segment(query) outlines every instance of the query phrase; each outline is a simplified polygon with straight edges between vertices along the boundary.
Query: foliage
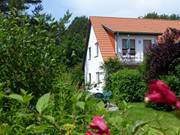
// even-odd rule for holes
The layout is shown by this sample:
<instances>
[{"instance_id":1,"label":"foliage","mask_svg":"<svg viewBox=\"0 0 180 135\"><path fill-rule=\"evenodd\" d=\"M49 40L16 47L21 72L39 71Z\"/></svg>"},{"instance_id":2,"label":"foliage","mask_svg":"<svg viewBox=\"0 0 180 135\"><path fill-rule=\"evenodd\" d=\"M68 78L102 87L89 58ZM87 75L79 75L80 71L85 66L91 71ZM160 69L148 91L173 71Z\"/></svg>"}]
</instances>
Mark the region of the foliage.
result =
<instances>
[{"instance_id":1,"label":"foliage","mask_svg":"<svg viewBox=\"0 0 180 135\"><path fill-rule=\"evenodd\" d=\"M176 41L179 37L179 30L174 29L172 28L168 28L161 37L159 37L160 40L158 41L159 43L150 48L149 52L147 54L146 64L146 68L147 80L150 81L154 79L159 79L159 76L162 75L167 75L169 71L173 71L176 65L178 64L180 55L179 51L180 51L179 47L180 41L179 43L175 43L175 39Z\"/></svg>"},{"instance_id":2,"label":"foliage","mask_svg":"<svg viewBox=\"0 0 180 135\"><path fill-rule=\"evenodd\" d=\"M166 15L168 14L159 14L155 12L150 12L152 13L147 13L143 18L157 19L162 19L175 20L180 20L180 15L176 14Z\"/></svg>"},{"instance_id":3,"label":"foliage","mask_svg":"<svg viewBox=\"0 0 180 135\"><path fill-rule=\"evenodd\" d=\"M163 104L157 104L150 102L146 104L146 107L148 107L152 108L156 110L168 112L176 110L175 109L175 107L169 106L171 105Z\"/></svg>"},{"instance_id":4,"label":"foliage","mask_svg":"<svg viewBox=\"0 0 180 135\"><path fill-rule=\"evenodd\" d=\"M122 69L123 66L121 65L119 59L117 58L110 58L106 61L105 61L104 65L102 67L106 72L107 75L109 75L118 71L121 69Z\"/></svg>"},{"instance_id":5,"label":"foliage","mask_svg":"<svg viewBox=\"0 0 180 135\"><path fill-rule=\"evenodd\" d=\"M116 73L115 73L110 76L110 80L111 81L107 82L107 89L112 91L113 95L113 99L117 101L119 100L123 100L127 101L134 102L142 101L144 97L144 94L147 88L146 83L143 81L141 73L138 70L134 69L128 69L126 68L121 70Z\"/></svg>"},{"instance_id":6,"label":"foliage","mask_svg":"<svg viewBox=\"0 0 180 135\"><path fill-rule=\"evenodd\" d=\"M175 92L177 96L180 96L180 78L175 75L166 75L159 77L163 80L170 86L171 90Z\"/></svg>"},{"instance_id":7,"label":"foliage","mask_svg":"<svg viewBox=\"0 0 180 135\"><path fill-rule=\"evenodd\" d=\"M81 37L84 43L86 37L88 26L89 21L87 17L85 16L81 16L79 17L75 17L69 26L67 30L67 34L71 34L69 35L74 34L79 34Z\"/></svg>"},{"instance_id":8,"label":"foliage","mask_svg":"<svg viewBox=\"0 0 180 135\"><path fill-rule=\"evenodd\" d=\"M20 89L24 89L28 91L33 93L36 97L48 92L52 89L52 83L56 76L62 68L60 61L61 58L60 53L61 49L60 46L56 45L56 32L52 32L58 27L56 23L52 21L47 23L46 18L42 16L31 18L25 16L21 16L17 17L12 15L12 16L5 17L2 15L0 15L0 75L0 80L4 85L4 91L8 92L13 91L11 92L20 93ZM64 22L64 20L61 21Z\"/></svg>"},{"instance_id":9,"label":"foliage","mask_svg":"<svg viewBox=\"0 0 180 135\"><path fill-rule=\"evenodd\" d=\"M39 4L43 1L41 0L1 0L0 3L0 12L4 13L5 14L9 14L10 12L10 10L15 9L18 11L16 12L21 11L22 11L29 8L30 4L33 5L31 4L35 5Z\"/></svg>"},{"instance_id":10,"label":"foliage","mask_svg":"<svg viewBox=\"0 0 180 135\"><path fill-rule=\"evenodd\" d=\"M86 33L87 35L88 19L86 17L82 16L83 17L75 17L74 19L69 26L64 34L62 43L61 47L62 45L63 58L64 58L63 60L66 65L68 65L69 68L71 68L80 63L82 63L83 59L84 51L85 47Z\"/></svg>"},{"instance_id":11,"label":"foliage","mask_svg":"<svg viewBox=\"0 0 180 135\"><path fill-rule=\"evenodd\" d=\"M122 66L118 58L109 58L108 60L104 62L104 63L101 67L105 72L106 73L105 76L105 85L109 85L107 84L110 83L110 76L114 73L115 73L120 70L123 69L123 64ZM108 87L107 88L108 90Z\"/></svg>"},{"instance_id":12,"label":"foliage","mask_svg":"<svg viewBox=\"0 0 180 135\"><path fill-rule=\"evenodd\" d=\"M170 86L171 90L175 92L177 96L180 96L180 66L179 62L176 62L177 64L173 66L172 70L169 71L167 75L164 75L160 76L160 79L164 80L169 86Z\"/></svg>"},{"instance_id":13,"label":"foliage","mask_svg":"<svg viewBox=\"0 0 180 135\"><path fill-rule=\"evenodd\" d=\"M145 66L146 78L148 82L149 82L155 79L159 79L159 78L165 81L170 86L171 90L175 92L178 96L179 94L179 77L180 79L179 73L180 69L179 68L179 57L180 59L179 50L179 40L178 42L179 34L179 30L168 28L164 33L162 36L158 37L158 44L151 48L147 55L145 63L146 63L146 68ZM160 104L162 105L149 104L148 106L152 107L158 110L162 110L169 111L173 110L173 108L169 106Z\"/></svg>"},{"instance_id":14,"label":"foliage","mask_svg":"<svg viewBox=\"0 0 180 135\"><path fill-rule=\"evenodd\" d=\"M168 112L158 111L155 110L150 108L145 107L144 103L130 103L131 108L126 111L128 120L133 121L131 122L136 123L136 121L141 121L148 122L146 121L150 122L139 130L140 131L138 135L140 135L144 132L145 135L178 135L178 131L180 130L179 124L180 124L179 118L180 114L179 111ZM122 115L116 112L112 114L112 118L113 116L117 118Z\"/></svg>"},{"instance_id":15,"label":"foliage","mask_svg":"<svg viewBox=\"0 0 180 135\"><path fill-rule=\"evenodd\" d=\"M48 93L39 98L36 103L36 107L30 104L30 100L33 98L31 94L29 94L22 89L20 96L19 94L14 94L6 95L8 94L3 94L1 89L0 108L0 120L1 118L0 127L0 134L45 134L43 133L50 134L57 134L66 135L79 134L84 132L87 128L85 125L89 122L91 117L96 114L102 115L106 112L102 103L91 98L88 94L77 91L71 84L63 82L63 83L58 82L57 89L56 93ZM3 102L7 102L4 107Z\"/></svg>"}]
</instances>

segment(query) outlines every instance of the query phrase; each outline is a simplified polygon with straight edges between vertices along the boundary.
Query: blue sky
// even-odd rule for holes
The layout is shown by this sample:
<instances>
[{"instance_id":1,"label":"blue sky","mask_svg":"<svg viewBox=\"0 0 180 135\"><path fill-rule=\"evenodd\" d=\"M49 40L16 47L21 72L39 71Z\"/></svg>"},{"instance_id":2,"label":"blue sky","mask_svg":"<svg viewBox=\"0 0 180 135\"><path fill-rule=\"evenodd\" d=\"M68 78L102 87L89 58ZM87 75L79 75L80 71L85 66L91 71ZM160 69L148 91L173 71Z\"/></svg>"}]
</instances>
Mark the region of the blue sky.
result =
<instances>
[{"instance_id":1,"label":"blue sky","mask_svg":"<svg viewBox=\"0 0 180 135\"><path fill-rule=\"evenodd\" d=\"M81 15L89 16L93 16L91 15L98 16L104 16L125 17L137 17L145 15L147 13L155 11L156 12L160 14L171 14L173 13L180 14L180 0L43 0L44 12L52 14L52 16L58 19L63 16L64 12L68 10L73 13L73 17L76 16L83 16Z\"/></svg>"}]
</instances>

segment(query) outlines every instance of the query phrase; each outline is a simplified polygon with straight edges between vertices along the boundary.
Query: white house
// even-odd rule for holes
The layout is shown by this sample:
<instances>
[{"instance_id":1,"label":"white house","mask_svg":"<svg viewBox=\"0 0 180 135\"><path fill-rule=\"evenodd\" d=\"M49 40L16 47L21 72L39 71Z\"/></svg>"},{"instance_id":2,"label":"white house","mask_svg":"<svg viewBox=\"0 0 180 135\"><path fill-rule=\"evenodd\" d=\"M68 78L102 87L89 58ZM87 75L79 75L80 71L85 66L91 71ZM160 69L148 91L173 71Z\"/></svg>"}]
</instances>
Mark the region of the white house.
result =
<instances>
[{"instance_id":1,"label":"white house","mask_svg":"<svg viewBox=\"0 0 180 135\"><path fill-rule=\"evenodd\" d=\"M102 17L91 16L89 19L89 29L86 47L86 53L84 61L84 66L85 84L91 84L90 92L94 93L103 91L105 72L101 68L102 64L109 58L112 57L112 58L117 56L121 62L128 64L136 64L141 63L146 52L148 47L156 42L157 36L161 34L165 31L167 27L171 27L175 28L180 29L180 21L158 20L147 19L127 18Z\"/></svg>"}]
</instances>

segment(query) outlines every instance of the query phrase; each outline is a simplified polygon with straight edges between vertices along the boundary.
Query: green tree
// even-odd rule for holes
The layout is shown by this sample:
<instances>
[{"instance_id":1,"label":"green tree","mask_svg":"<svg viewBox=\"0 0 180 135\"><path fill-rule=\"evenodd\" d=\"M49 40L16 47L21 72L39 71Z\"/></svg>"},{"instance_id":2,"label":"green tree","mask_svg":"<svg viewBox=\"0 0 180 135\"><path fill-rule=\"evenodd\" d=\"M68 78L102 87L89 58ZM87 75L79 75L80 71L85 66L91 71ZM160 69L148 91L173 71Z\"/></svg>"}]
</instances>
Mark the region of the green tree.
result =
<instances>
[{"instance_id":1,"label":"green tree","mask_svg":"<svg viewBox=\"0 0 180 135\"><path fill-rule=\"evenodd\" d=\"M61 47L56 44L57 33L56 32L59 27L57 24L61 24L62 27L65 27L65 23L67 22L68 18L64 17L58 22L51 20L46 21L46 16L38 16L31 18L27 16L23 16L15 17L11 15L7 17L1 14L0 17L0 80L4 85L4 90L7 92L15 92L19 93L22 88L32 93L37 97L52 90L53 86L53 82L55 78L59 73L61 69L62 70L61 66L62 64L58 62L61 57Z\"/></svg>"},{"instance_id":2,"label":"green tree","mask_svg":"<svg viewBox=\"0 0 180 135\"><path fill-rule=\"evenodd\" d=\"M67 66L70 67L71 67L81 62L82 63L84 53L85 43L86 36L87 32L88 22L88 18L87 18L84 16L80 17L75 17L75 18L69 26L64 34L62 44L62 51L64 56L64 60Z\"/></svg>"},{"instance_id":3,"label":"green tree","mask_svg":"<svg viewBox=\"0 0 180 135\"><path fill-rule=\"evenodd\" d=\"M68 34L73 34L78 33L83 39L83 41L86 37L88 26L88 22L89 24L88 18L86 16L82 16L80 17L75 17L71 24L69 25L68 30L67 29Z\"/></svg>"},{"instance_id":4,"label":"green tree","mask_svg":"<svg viewBox=\"0 0 180 135\"><path fill-rule=\"evenodd\" d=\"M9 14L9 11L13 9L15 9L19 12L24 11L24 10L29 8L30 6L30 5L34 4L32 5L36 5L42 2L42 0L1 0L0 3L0 11L4 13L5 14Z\"/></svg>"},{"instance_id":5,"label":"green tree","mask_svg":"<svg viewBox=\"0 0 180 135\"><path fill-rule=\"evenodd\" d=\"M155 12L150 12L152 13L148 13L144 16L142 17L144 18L157 19L162 19L175 20L180 20L180 16L177 14L173 14L169 15L165 14L159 14Z\"/></svg>"}]
</instances>

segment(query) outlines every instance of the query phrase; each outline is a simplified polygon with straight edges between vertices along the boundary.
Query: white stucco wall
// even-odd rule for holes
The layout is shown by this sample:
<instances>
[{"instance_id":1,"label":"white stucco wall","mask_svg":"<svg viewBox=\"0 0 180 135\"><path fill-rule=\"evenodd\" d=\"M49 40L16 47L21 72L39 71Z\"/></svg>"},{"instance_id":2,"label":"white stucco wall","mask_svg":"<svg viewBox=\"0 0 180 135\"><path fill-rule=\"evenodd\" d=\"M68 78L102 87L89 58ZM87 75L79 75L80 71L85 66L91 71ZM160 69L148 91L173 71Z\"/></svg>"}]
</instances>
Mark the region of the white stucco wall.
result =
<instances>
[{"instance_id":1,"label":"white stucco wall","mask_svg":"<svg viewBox=\"0 0 180 135\"><path fill-rule=\"evenodd\" d=\"M99 67L102 66L104 62L99 48L98 51L99 49L98 53L98 57L96 57L96 48L97 50L95 43L96 45L97 41L94 31L93 27L91 25L90 34L88 45L87 51L86 56L84 71L85 83L88 83L89 79L89 73L91 73L91 82L92 86L97 83L97 77L96 72L100 72L100 81L103 82L97 85L99 86L91 88L89 91L93 93L102 92L104 83L104 75L105 75L103 70ZM91 58L89 61L89 50L88 48L91 47Z\"/></svg>"},{"instance_id":2,"label":"white stucco wall","mask_svg":"<svg viewBox=\"0 0 180 135\"><path fill-rule=\"evenodd\" d=\"M156 40L156 36L144 35L131 35L130 34L129 39L135 39L135 47L136 53L135 58L137 59L135 59L137 63L138 63L142 62L144 54L143 53L144 48L143 44L143 40L151 40L152 44L154 44ZM128 35L116 35L116 48L115 46L116 50L116 54L118 52L122 53L122 39L128 39Z\"/></svg>"}]
</instances>

